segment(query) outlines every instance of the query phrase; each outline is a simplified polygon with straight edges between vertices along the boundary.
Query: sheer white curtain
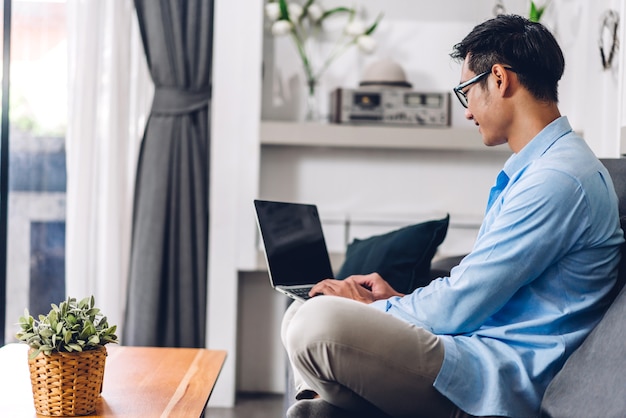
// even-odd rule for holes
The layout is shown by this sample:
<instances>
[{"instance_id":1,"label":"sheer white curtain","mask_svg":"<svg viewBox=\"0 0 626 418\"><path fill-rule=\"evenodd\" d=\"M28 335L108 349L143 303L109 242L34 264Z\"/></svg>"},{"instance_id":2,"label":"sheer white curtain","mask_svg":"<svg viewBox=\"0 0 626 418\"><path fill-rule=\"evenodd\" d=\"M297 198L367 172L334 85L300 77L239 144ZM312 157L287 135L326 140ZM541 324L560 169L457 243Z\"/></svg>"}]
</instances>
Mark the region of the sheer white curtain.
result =
<instances>
[{"instance_id":1,"label":"sheer white curtain","mask_svg":"<svg viewBox=\"0 0 626 418\"><path fill-rule=\"evenodd\" d=\"M154 89L148 72L132 0L67 0L68 15L69 95L67 139L66 287L68 296L80 298L94 294L97 304L107 316L110 324L116 324L121 329L124 314L129 260L133 196L137 156Z\"/></svg>"}]
</instances>

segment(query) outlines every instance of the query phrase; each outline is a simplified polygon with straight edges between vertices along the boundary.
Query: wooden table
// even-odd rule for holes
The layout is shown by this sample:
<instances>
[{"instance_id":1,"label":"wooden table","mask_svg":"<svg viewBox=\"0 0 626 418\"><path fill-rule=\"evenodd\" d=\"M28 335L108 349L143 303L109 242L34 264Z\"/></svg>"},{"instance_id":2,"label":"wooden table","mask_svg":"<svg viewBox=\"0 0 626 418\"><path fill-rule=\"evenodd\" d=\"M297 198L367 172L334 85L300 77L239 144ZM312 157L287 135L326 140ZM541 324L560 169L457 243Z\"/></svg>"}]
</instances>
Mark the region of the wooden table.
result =
<instances>
[{"instance_id":1,"label":"wooden table","mask_svg":"<svg viewBox=\"0 0 626 418\"><path fill-rule=\"evenodd\" d=\"M110 344L107 347L108 354L106 362L102 394L97 404L96 413L89 417L201 417L226 357L226 351L184 348L127 347ZM40 417L34 410L27 359L28 347L24 344L8 344L0 349L0 417L25 418Z\"/></svg>"}]
</instances>

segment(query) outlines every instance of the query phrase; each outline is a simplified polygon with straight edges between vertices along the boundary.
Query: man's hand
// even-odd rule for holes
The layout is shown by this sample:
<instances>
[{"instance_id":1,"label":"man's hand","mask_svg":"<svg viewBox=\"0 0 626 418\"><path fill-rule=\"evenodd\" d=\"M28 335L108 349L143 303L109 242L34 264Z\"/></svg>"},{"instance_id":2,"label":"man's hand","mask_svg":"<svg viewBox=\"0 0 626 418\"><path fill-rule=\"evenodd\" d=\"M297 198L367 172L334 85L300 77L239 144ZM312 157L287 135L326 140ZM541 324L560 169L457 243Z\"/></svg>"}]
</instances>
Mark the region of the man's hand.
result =
<instances>
[{"instance_id":1,"label":"man's hand","mask_svg":"<svg viewBox=\"0 0 626 418\"><path fill-rule=\"evenodd\" d=\"M368 275L354 275L342 280L326 279L316 284L309 293L312 296L321 294L326 295L332 295L344 297L365 303L370 303L376 300L388 298L392 296L404 296L397 292L377 273L373 273Z\"/></svg>"},{"instance_id":2,"label":"man's hand","mask_svg":"<svg viewBox=\"0 0 626 418\"><path fill-rule=\"evenodd\" d=\"M349 277L355 281L355 282L370 290L374 298L374 300L387 299L394 296L403 296L405 295L396 291L377 273L372 273L367 275L354 275Z\"/></svg>"}]
</instances>

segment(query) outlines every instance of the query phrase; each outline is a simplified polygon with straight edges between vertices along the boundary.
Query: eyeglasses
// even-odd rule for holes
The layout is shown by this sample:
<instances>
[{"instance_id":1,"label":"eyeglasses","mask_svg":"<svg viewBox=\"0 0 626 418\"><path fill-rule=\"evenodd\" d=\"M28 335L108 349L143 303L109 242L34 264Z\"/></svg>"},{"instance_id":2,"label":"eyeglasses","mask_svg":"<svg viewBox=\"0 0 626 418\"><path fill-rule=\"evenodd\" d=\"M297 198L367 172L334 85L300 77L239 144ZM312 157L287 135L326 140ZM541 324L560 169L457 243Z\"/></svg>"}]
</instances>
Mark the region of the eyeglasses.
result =
<instances>
[{"instance_id":1,"label":"eyeglasses","mask_svg":"<svg viewBox=\"0 0 626 418\"><path fill-rule=\"evenodd\" d=\"M491 73L491 70L481 73L470 79L456 86L453 90L456 96L464 108L468 108L469 101L466 92L462 90L476 83ZM502 67L513 72L517 71L511 67Z\"/></svg>"}]
</instances>

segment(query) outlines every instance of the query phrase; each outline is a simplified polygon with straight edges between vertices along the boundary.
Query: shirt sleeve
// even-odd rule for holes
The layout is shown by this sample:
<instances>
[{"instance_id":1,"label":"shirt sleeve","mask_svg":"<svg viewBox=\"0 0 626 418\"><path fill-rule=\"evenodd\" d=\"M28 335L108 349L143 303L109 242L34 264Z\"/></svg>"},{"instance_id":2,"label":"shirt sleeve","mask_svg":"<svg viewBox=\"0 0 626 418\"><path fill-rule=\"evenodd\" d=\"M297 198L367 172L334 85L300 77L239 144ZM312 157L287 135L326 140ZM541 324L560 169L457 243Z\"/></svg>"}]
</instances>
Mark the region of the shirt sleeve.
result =
<instances>
[{"instance_id":1,"label":"shirt sleeve","mask_svg":"<svg viewBox=\"0 0 626 418\"><path fill-rule=\"evenodd\" d=\"M542 170L521 177L507 187L486 217L472 252L460 264L451 271L450 277L440 278L402 298L392 298L384 301L384 311L438 334L460 334L475 331L492 315L500 309L523 286L531 282L558 259L581 243L581 239L589 223L587 198L579 182L565 173L553 170ZM377 308L383 309L382 301L377 301Z\"/></svg>"}]
</instances>

